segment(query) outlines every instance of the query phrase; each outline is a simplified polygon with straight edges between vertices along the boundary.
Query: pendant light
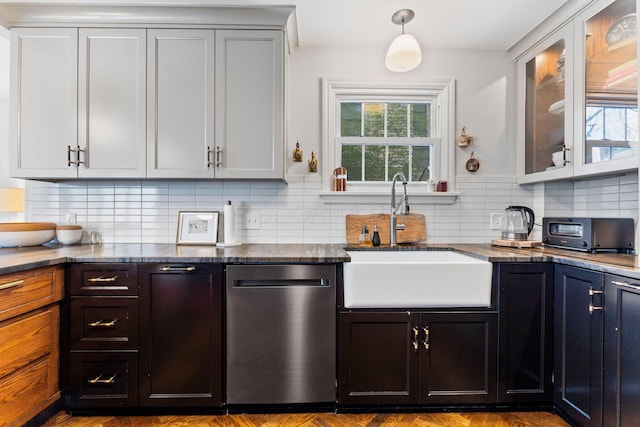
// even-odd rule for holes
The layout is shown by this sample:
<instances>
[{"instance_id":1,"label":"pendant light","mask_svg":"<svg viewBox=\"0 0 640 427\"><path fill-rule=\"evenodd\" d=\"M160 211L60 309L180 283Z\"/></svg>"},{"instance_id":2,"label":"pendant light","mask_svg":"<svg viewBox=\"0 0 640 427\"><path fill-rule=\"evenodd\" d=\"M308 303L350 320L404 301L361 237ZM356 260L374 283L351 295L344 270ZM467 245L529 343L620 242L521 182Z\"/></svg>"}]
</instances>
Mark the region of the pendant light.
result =
<instances>
[{"instance_id":1,"label":"pendant light","mask_svg":"<svg viewBox=\"0 0 640 427\"><path fill-rule=\"evenodd\" d=\"M402 34L398 36L393 40L386 53L385 64L388 69L395 72L402 72L409 71L417 67L422 62L422 56L420 47L416 39L412 35L404 33L404 24L410 22L414 16L414 12L409 9L403 9L394 13L391 19L394 24L398 25L402 25Z\"/></svg>"}]
</instances>

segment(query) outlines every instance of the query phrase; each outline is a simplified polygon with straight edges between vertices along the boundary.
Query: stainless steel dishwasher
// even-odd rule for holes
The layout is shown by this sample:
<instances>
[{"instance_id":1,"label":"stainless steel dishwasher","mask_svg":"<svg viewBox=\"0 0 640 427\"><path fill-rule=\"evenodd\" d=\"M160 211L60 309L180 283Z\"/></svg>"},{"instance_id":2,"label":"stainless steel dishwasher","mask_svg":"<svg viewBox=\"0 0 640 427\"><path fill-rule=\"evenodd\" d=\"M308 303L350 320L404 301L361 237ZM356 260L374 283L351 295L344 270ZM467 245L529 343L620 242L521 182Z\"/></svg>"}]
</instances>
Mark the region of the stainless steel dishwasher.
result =
<instances>
[{"instance_id":1,"label":"stainless steel dishwasher","mask_svg":"<svg viewBox=\"0 0 640 427\"><path fill-rule=\"evenodd\" d=\"M288 265L230 265L226 267L226 344L227 356L226 369L227 397L227 404L275 404L335 402L336 396L336 328L335 323L336 285L336 265L292 264Z\"/></svg>"}]
</instances>

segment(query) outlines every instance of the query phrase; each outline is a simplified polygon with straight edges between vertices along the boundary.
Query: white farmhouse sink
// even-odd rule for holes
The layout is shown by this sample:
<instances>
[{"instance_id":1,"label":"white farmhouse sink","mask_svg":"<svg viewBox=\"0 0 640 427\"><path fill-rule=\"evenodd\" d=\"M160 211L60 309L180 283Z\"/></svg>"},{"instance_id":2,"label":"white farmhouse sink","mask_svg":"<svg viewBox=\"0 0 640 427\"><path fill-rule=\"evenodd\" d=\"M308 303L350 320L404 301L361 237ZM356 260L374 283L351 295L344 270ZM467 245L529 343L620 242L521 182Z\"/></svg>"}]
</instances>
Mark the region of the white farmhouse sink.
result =
<instances>
[{"instance_id":1,"label":"white farmhouse sink","mask_svg":"<svg viewBox=\"0 0 640 427\"><path fill-rule=\"evenodd\" d=\"M348 251L351 261L344 264L344 302L346 308L398 308L421 307L487 307L491 305L492 263L451 251L421 251L381 250L379 251Z\"/></svg>"}]
</instances>

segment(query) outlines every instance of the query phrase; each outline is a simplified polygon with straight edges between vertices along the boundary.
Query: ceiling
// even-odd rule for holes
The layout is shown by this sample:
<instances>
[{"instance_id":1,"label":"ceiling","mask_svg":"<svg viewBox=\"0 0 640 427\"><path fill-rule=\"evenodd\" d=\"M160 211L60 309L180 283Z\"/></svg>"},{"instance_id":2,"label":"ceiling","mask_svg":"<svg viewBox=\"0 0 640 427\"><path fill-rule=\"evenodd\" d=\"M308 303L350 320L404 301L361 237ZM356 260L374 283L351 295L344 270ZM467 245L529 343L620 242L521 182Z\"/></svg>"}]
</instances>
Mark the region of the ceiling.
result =
<instances>
[{"instance_id":1,"label":"ceiling","mask_svg":"<svg viewBox=\"0 0 640 427\"><path fill-rule=\"evenodd\" d=\"M0 0L0 3L55 3L78 4L150 4L242 6L295 5L299 46L387 46L393 38L401 32L401 28L391 22L391 17L398 9L409 8L415 11L415 19L405 26L405 31L414 35L422 47L437 48L492 49L506 50L565 2L582 0L364 0L145 0L57 0Z\"/></svg>"}]
</instances>

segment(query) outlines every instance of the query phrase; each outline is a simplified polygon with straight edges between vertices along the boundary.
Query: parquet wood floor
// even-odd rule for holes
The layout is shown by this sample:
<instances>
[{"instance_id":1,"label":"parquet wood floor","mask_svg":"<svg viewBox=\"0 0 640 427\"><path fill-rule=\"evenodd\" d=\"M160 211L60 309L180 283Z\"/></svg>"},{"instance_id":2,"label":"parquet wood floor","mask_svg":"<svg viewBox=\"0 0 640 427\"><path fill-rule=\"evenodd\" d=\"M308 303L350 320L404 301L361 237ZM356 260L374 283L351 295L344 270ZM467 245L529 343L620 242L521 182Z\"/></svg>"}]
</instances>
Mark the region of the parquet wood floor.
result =
<instances>
[{"instance_id":1,"label":"parquet wood floor","mask_svg":"<svg viewBox=\"0 0 640 427\"><path fill-rule=\"evenodd\" d=\"M43 425L46 427L60 426L65 427L201 427L369 427L570 427L561 418L548 412L440 413L346 414L324 413L266 414L246 414L191 416L121 416L117 417L101 416L97 417L71 416L64 412L60 412Z\"/></svg>"}]
</instances>

